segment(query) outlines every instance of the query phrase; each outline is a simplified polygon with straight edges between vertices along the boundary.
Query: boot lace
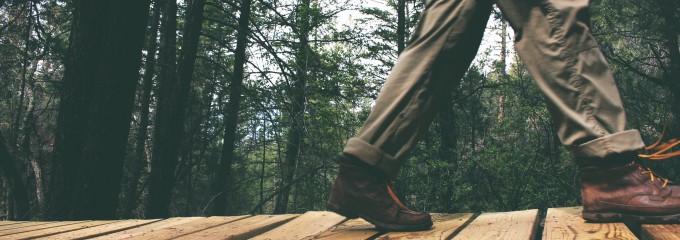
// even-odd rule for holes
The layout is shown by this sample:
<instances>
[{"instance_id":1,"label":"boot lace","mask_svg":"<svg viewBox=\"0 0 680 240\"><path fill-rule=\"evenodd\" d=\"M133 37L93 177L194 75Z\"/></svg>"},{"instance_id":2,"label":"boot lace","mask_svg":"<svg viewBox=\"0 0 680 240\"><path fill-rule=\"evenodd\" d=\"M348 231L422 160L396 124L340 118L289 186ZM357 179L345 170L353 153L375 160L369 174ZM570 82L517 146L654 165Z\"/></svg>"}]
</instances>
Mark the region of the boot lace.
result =
<instances>
[{"instance_id":1,"label":"boot lace","mask_svg":"<svg viewBox=\"0 0 680 240\"><path fill-rule=\"evenodd\" d=\"M399 199L394 192L390 183L388 182L386 182L387 190L392 199L403 209L408 211L412 211L404 205Z\"/></svg>"},{"instance_id":2,"label":"boot lace","mask_svg":"<svg viewBox=\"0 0 680 240\"><path fill-rule=\"evenodd\" d=\"M656 178L657 179L660 181L664 181L663 182L662 188L665 188L669 182L669 180L661 177L657 174L652 171L652 170L648 168L644 168L640 167L641 173L641 174L646 175L644 174L649 174L651 179L650 182L654 182Z\"/></svg>"},{"instance_id":3,"label":"boot lace","mask_svg":"<svg viewBox=\"0 0 680 240\"><path fill-rule=\"evenodd\" d=\"M672 152L668 152L676 147L680 145L680 140L673 138L664 143L663 140L667 134L668 126L667 122L661 135L657 141L653 144L649 146L645 147L645 154L639 154L638 156L643 159L659 161L660 160L664 160L675 157L680 156L680 150ZM661 177L648 168L643 168L642 166L638 166L641 171L642 175L650 174L650 181L653 182L657 179L663 182L662 188L664 188L669 184L669 180Z\"/></svg>"}]
</instances>

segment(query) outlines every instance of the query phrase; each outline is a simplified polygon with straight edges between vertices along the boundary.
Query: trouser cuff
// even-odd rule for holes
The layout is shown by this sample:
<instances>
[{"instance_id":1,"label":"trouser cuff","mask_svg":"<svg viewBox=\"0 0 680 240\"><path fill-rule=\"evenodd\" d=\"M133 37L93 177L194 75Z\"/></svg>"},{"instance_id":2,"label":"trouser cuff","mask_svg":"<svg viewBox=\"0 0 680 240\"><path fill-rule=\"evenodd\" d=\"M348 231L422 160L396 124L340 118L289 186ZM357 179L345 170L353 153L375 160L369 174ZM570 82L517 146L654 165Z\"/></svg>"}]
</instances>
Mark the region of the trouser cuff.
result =
<instances>
[{"instance_id":1,"label":"trouser cuff","mask_svg":"<svg viewBox=\"0 0 680 240\"><path fill-rule=\"evenodd\" d=\"M608 157L625 153L638 151L645 147L644 143L638 130L629 130L627 131L620 132L613 134L607 135L593 140L569 149L575 158L587 158L604 159Z\"/></svg>"},{"instance_id":2,"label":"trouser cuff","mask_svg":"<svg viewBox=\"0 0 680 240\"><path fill-rule=\"evenodd\" d=\"M392 156L386 153L377 147L366 142L358 138L350 138L343 152L345 154L351 155L364 162L370 165L374 166L384 172L392 178L396 178L399 173L401 169L401 163L396 159Z\"/></svg>"}]
</instances>

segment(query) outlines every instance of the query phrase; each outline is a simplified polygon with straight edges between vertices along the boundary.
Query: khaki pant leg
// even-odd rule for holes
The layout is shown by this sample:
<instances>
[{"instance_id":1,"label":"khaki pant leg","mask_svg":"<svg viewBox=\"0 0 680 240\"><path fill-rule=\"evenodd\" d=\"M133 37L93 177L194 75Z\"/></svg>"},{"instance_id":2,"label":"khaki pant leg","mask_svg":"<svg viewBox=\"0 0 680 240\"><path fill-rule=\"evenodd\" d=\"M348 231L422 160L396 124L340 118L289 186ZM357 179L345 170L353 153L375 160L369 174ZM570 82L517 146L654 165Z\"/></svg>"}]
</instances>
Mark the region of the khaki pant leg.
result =
<instances>
[{"instance_id":1,"label":"khaki pant leg","mask_svg":"<svg viewBox=\"0 0 680 240\"><path fill-rule=\"evenodd\" d=\"M626 130L627 121L620 96L611 72L590 31L588 0L497 0L498 5L516 32L516 49L540 88L545 94L549 111L558 135L563 144L578 158L602 158L641 149L644 145L638 130Z\"/></svg>"},{"instance_id":2,"label":"khaki pant leg","mask_svg":"<svg viewBox=\"0 0 680 240\"><path fill-rule=\"evenodd\" d=\"M431 0L423 12L407 48L403 51L381 91L369 116L356 137L349 140L344 153L354 156L369 164L376 166L391 176L396 177L400 171L404 155L412 149L422 133L426 131L432 120L439 105L457 84L469 66L477 51L489 16L492 4L491 0Z\"/></svg>"}]
</instances>

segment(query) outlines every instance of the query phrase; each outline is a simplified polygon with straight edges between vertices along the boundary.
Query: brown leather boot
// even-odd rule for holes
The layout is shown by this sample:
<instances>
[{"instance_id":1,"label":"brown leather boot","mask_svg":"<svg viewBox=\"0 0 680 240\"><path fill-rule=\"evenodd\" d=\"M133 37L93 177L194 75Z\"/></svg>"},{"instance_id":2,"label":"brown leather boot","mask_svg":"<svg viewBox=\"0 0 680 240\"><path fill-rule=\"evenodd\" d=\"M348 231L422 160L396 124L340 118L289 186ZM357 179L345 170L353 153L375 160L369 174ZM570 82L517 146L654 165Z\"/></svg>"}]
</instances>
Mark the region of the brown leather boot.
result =
<instances>
[{"instance_id":1,"label":"brown leather boot","mask_svg":"<svg viewBox=\"0 0 680 240\"><path fill-rule=\"evenodd\" d=\"M673 157L680 156L680 151L672 153L664 153L679 145L678 141L674 139L662 145L660 140L645 149L656 153L650 154L641 154L629 153L603 160L580 160L582 183L583 218L588 221L595 222L609 222L625 220L643 223L680 223L680 186L673 184L669 181L658 176L649 169L636 162L637 159L661 160Z\"/></svg>"},{"instance_id":2,"label":"brown leather boot","mask_svg":"<svg viewBox=\"0 0 680 240\"><path fill-rule=\"evenodd\" d=\"M390 231L415 231L428 229L433 225L430 214L423 212L416 212L408 209L395 195L389 182L389 178L379 170L361 161L350 156L342 155L339 162L340 168L331 195L330 199L327 205L327 209L347 217L352 218L360 217L373 224L379 229Z\"/></svg>"}]
</instances>

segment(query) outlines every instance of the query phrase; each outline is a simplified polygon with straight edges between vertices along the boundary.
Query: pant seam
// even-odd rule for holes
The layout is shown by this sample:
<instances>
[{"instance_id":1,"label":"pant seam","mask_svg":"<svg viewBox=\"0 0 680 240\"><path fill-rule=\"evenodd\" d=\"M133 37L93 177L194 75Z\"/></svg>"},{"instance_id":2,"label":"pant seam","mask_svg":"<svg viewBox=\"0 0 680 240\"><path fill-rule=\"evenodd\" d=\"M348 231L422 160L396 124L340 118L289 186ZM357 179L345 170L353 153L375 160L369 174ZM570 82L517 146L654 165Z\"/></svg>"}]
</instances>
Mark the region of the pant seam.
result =
<instances>
[{"instance_id":1,"label":"pant seam","mask_svg":"<svg viewBox=\"0 0 680 240\"><path fill-rule=\"evenodd\" d=\"M593 123L593 130L601 136L607 135L606 133L594 117L593 108L590 103L591 101L586 95L582 80L579 79L578 73L578 69L576 69L576 60L575 55L582 52L593 48L586 49L565 55L564 52L569 53L569 47L566 43L566 30L561 26L565 23L561 19L556 16L559 15L558 10L547 0L543 0L543 6L548 12L547 17L550 24L554 30L558 45L561 50L560 57L564 59L566 63L566 68L569 72L569 77L568 79L569 83L577 89L579 94L579 101L583 103L583 109L585 112L587 121Z\"/></svg>"},{"instance_id":2,"label":"pant seam","mask_svg":"<svg viewBox=\"0 0 680 240\"><path fill-rule=\"evenodd\" d=\"M444 42L440 47L435 57L429 62L427 68L423 70L428 72L418 81L417 88L414 88L413 93L408 95L412 96L408 104L404 108L404 110L397 115L396 121L397 125L401 125L405 116L409 111L412 107L415 102L416 96L422 93L424 86L428 85L431 80L433 73L432 68L436 61L436 60L440 58L442 54L442 49L450 45L451 39L454 34L454 31L448 31L447 35ZM392 131L390 135L392 139L397 132L395 128L395 131ZM453 23L451 21L447 27L452 27ZM438 19L438 24L445 20L441 19ZM395 159L401 163L401 159ZM432 1L432 6L435 2L437 1Z\"/></svg>"}]
</instances>

